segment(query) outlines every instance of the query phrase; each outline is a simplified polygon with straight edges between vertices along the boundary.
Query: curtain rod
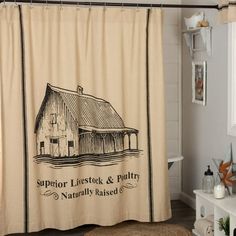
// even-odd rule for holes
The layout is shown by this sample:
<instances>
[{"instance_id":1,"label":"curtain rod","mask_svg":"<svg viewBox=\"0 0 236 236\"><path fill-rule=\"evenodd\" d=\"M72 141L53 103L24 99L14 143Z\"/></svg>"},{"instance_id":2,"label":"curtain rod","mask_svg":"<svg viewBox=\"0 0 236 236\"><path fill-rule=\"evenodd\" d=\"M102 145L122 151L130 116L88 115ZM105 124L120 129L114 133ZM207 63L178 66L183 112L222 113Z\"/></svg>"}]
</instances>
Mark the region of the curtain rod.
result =
<instances>
[{"instance_id":1,"label":"curtain rod","mask_svg":"<svg viewBox=\"0 0 236 236\"><path fill-rule=\"evenodd\" d=\"M10 3L8 2L15 3L26 3L35 4L33 3L40 4L58 4L65 5L94 6L102 6L121 7L126 7L145 8L196 8L213 9L217 9L218 11L218 5L203 5L181 4L165 4L137 3L131 3L123 2L125 3L107 2L89 2L71 1L45 0L46 1L36 0L0 0L0 3Z\"/></svg>"}]
</instances>

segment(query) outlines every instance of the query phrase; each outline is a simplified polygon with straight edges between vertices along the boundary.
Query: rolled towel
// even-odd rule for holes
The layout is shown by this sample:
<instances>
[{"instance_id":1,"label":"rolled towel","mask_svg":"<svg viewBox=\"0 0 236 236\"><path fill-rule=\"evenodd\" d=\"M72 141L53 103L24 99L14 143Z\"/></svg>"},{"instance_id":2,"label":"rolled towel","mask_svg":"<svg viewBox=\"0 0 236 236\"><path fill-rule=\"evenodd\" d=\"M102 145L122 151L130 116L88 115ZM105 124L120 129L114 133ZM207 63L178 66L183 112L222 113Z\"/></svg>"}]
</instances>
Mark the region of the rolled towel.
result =
<instances>
[{"instance_id":1,"label":"rolled towel","mask_svg":"<svg viewBox=\"0 0 236 236\"><path fill-rule=\"evenodd\" d=\"M213 222L210 221L204 218L205 219L200 219L195 221L194 226L196 231L202 236L214 236L214 227Z\"/></svg>"}]
</instances>

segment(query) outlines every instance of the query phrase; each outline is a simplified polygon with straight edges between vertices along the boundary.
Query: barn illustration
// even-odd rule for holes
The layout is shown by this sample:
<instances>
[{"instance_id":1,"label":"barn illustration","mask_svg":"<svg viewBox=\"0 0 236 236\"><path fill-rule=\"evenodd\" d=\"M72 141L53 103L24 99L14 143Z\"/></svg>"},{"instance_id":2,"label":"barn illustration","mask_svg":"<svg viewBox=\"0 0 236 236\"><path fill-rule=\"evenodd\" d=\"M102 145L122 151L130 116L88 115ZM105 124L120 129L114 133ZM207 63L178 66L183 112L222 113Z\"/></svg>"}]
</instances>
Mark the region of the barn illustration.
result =
<instances>
[{"instance_id":1,"label":"barn illustration","mask_svg":"<svg viewBox=\"0 0 236 236\"><path fill-rule=\"evenodd\" d=\"M110 103L102 99L83 93L83 88L78 86L77 91L72 91L47 84L44 98L36 118L35 127L34 131L36 135L37 157L47 156L53 158L77 158L84 155L95 155L97 156L107 154L121 153L128 150L138 151L138 130L133 128L126 127L122 119Z\"/></svg>"}]
</instances>

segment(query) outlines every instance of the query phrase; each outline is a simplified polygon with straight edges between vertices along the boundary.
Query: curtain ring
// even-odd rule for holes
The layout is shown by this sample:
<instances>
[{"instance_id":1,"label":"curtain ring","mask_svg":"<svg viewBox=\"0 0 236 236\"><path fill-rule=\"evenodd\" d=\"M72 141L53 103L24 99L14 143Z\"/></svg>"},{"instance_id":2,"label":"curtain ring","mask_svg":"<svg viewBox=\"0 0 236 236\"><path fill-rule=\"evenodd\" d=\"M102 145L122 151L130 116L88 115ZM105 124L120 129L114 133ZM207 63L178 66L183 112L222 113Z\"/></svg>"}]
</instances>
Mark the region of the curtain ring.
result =
<instances>
[{"instance_id":1,"label":"curtain ring","mask_svg":"<svg viewBox=\"0 0 236 236\"><path fill-rule=\"evenodd\" d=\"M121 12L122 11L124 11L124 3L122 2Z\"/></svg>"}]
</instances>

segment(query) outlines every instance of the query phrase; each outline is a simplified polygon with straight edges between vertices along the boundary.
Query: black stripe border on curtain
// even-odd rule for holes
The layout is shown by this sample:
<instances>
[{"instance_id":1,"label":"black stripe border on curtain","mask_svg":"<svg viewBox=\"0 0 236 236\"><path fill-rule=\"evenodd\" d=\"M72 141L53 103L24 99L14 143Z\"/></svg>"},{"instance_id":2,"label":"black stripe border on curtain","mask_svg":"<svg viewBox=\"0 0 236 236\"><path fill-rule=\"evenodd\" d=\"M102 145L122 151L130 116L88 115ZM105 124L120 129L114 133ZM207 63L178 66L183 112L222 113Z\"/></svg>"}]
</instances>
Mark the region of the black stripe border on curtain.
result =
<instances>
[{"instance_id":1,"label":"black stripe border on curtain","mask_svg":"<svg viewBox=\"0 0 236 236\"><path fill-rule=\"evenodd\" d=\"M24 231L27 235L28 231L29 213L29 207L28 188L29 190L28 183L28 148L27 127L27 115L26 96L26 92L25 83L26 85L25 76L25 57L24 36L23 23L22 8L19 4L19 12L20 30L20 34L21 54L21 61L22 79L22 99L23 119L23 132L24 138L23 136L24 146Z\"/></svg>"},{"instance_id":2,"label":"black stripe border on curtain","mask_svg":"<svg viewBox=\"0 0 236 236\"><path fill-rule=\"evenodd\" d=\"M149 202L150 218L150 222L153 222L153 183L152 164L152 153L151 148L152 150L151 143L151 128L150 109L150 92L149 85L150 87L149 80L149 27L150 13L150 9L148 9L147 12L146 39L146 89L147 99L146 97L147 105L147 128L148 148L148 172L149 192Z\"/></svg>"}]
</instances>

